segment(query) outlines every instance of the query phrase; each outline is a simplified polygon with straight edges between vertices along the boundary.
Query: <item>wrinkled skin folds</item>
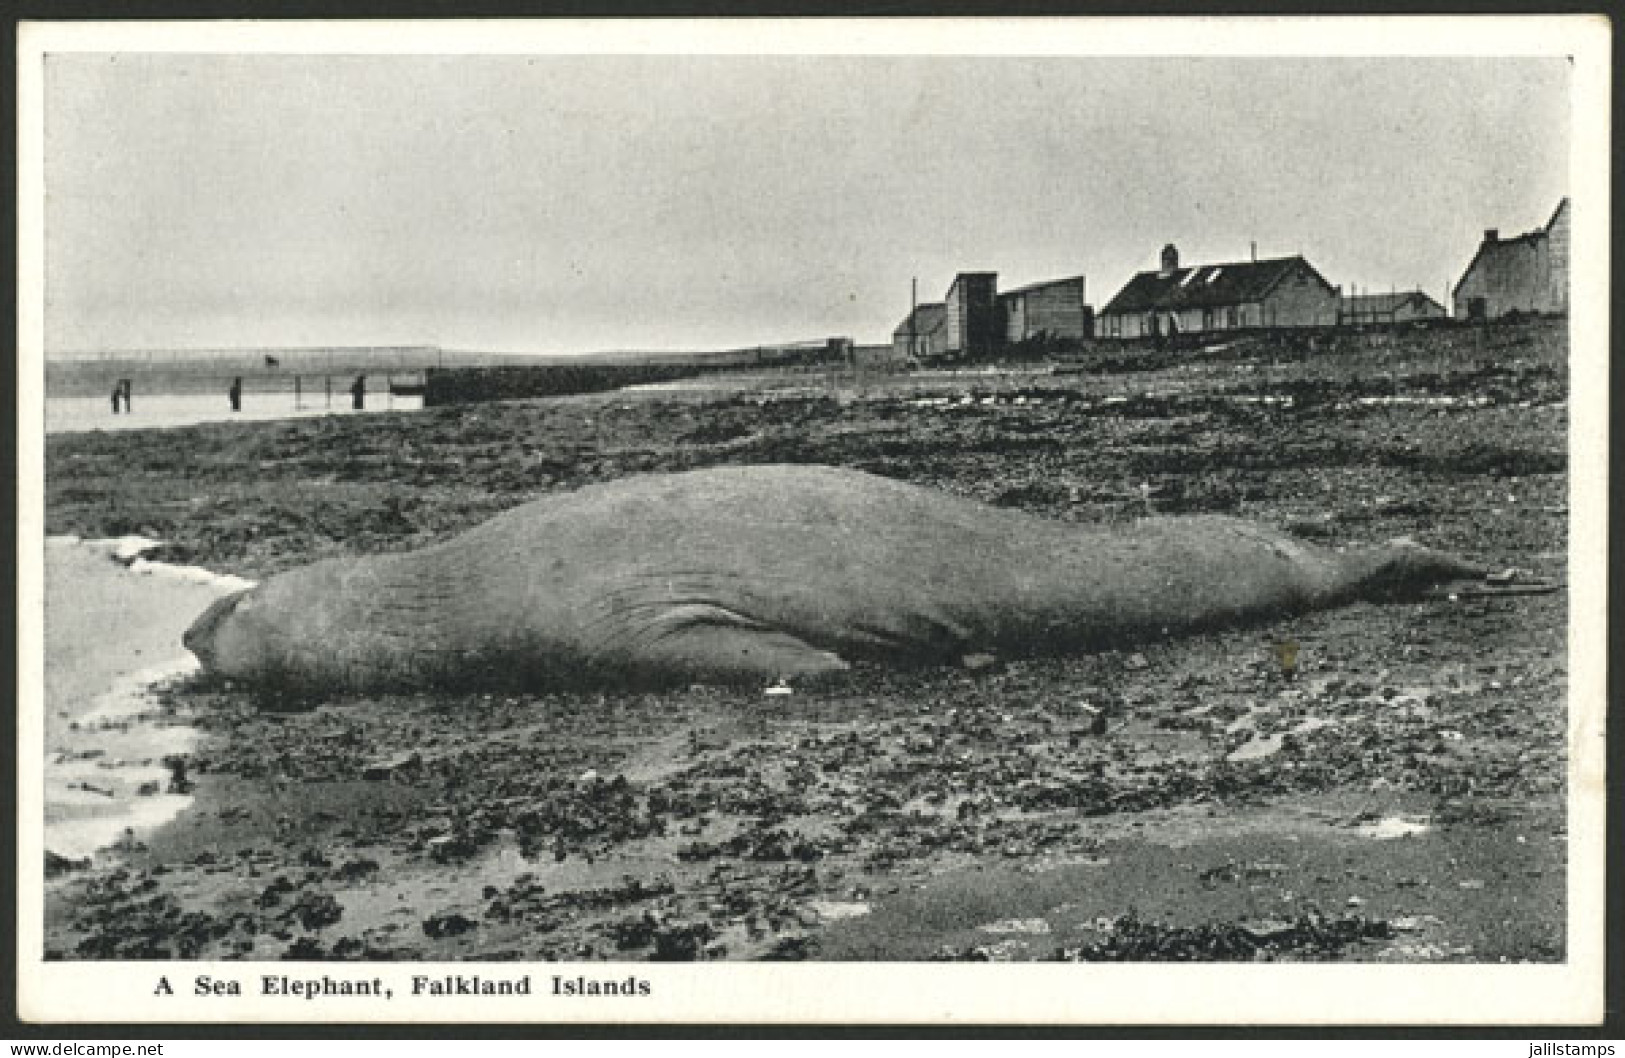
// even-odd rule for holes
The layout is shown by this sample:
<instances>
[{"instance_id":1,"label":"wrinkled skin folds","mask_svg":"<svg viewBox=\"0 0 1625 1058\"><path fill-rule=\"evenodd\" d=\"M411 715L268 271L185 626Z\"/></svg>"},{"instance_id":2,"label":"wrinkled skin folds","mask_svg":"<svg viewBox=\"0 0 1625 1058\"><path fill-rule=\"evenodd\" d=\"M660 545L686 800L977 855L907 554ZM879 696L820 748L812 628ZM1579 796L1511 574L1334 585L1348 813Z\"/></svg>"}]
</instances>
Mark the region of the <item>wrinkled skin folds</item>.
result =
<instances>
[{"instance_id":1,"label":"wrinkled skin folds","mask_svg":"<svg viewBox=\"0 0 1625 1058\"><path fill-rule=\"evenodd\" d=\"M1060 523L864 473L819 466L754 466L630 478L534 500L447 541L416 552L330 560L284 573L211 606L184 636L206 671L271 689L325 693L426 687L521 687L760 681L834 675L858 660L920 665L985 650L1015 655L1074 650L1408 594L1482 569L1407 541L1338 553L1246 521L1216 516L1154 518L1115 527Z\"/></svg>"}]
</instances>

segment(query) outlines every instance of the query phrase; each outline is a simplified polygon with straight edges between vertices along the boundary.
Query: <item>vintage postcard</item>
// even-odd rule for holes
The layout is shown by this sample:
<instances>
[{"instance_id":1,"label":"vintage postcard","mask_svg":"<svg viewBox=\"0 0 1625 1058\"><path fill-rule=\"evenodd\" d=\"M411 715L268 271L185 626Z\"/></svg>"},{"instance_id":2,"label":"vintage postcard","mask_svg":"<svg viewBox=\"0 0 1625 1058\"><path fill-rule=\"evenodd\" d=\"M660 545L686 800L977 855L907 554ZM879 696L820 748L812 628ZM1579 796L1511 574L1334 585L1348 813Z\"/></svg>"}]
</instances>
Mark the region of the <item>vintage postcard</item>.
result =
<instances>
[{"instance_id":1,"label":"vintage postcard","mask_svg":"<svg viewBox=\"0 0 1625 1058\"><path fill-rule=\"evenodd\" d=\"M1601 17L23 24L20 35L21 362L18 1011L34 1022L810 1022L1215 1024L1592 1024L1602 1017L1609 26Z\"/></svg>"}]
</instances>

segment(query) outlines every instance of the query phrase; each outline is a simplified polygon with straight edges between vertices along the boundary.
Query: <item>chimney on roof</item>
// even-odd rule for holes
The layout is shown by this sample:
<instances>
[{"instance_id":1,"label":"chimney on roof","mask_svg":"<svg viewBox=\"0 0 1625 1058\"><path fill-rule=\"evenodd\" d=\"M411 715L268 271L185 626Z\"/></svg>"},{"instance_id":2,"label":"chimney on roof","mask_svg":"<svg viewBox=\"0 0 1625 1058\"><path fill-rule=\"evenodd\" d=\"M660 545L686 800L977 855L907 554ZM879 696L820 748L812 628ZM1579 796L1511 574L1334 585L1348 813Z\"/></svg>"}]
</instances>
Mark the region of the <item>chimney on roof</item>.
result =
<instances>
[{"instance_id":1,"label":"chimney on roof","mask_svg":"<svg viewBox=\"0 0 1625 1058\"><path fill-rule=\"evenodd\" d=\"M1498 242L1498 229L1494 228L1484 230L1484 242L1492 244Z\"/></svg>"},{"instance_id":2,"label":"chimney on roof","mask_svg":"<svg viewBox=\"0 0 1625 1058\"><path fill-rule=\"evenodd\" d=\"M1179 269L1179 257L1177 249L1174 244L1169 243L1161 250L1161 269L1163 273L1170 273Z\"/></svg>"}]
</instances>

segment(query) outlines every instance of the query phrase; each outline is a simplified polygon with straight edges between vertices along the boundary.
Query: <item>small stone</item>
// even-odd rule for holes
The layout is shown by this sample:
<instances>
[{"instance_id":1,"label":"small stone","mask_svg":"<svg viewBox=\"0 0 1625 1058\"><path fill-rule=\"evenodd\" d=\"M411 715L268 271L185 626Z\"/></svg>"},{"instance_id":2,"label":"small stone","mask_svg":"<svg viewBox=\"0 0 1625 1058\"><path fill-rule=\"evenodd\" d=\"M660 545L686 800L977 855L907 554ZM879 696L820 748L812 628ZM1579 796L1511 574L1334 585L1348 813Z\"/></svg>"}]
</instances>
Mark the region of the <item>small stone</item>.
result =
<instances>
[{"instance_id":1,"label":"small stone","mask_svg":"<svg viewBox=\"0 0 1625 1058\"><path fill-rule=\"evenodd\" d=\"M1104 710L1086 703L1079 703L1078 710L1088 722L1086 730L1088 734L1096 736L1104 734L1107 729L1107 718Z\"/></svg>"},{"instance_id":2,"label":"small stone","mask_svg":"<svg viewBox=\"0 0 1625 1058\"><path fill-rule=\"evenodd\" d=\"M443 912L430 916L422 921L422 928L425 934L432 938L439 939L444 937L460 935L475 928L478 924L457 912Z\"/></svg>"},{"instance_id":3,"label":"small stone","mask_svg":"<svg viewBox=\"0 0 1625 1058\"><path fill-rule=\"evenodd\" d=\"M393 778L403 771L420 766L422 762L421 754L415 752L406 752L386 760L374 762L364 767L362 777L368 780L385 780Z\"/></svg>"},{"instance_id":4,"label":"small stone","mask_svg":"<svg viewBox=\"0 0 1625 1058\"><path fill-rule=\"evenodd\" d=\"M1240 924L1239 929L1256 942L1265 943L1290 935L1294 931L1295 927L1293 923L1274 919L1266 919L1255 922Z\"/></svg>"},{"instance_id":5,"label":"small stone","mask_svg":"<svg viewBox=\"0 0 1625 1058\"><path fill-rule=\"evenodd\" d=\"M465 859L477 851L474 843L463 837L448 834L435 837L429 840L426 845L432 859L441 863L450 863Z\"/></svg>"},{"instance_id":6,"label":"small stone","mask_svg":"<svg viewBox=\"0 0 1625 1058\"><path fill-rule=\"evenodd\" d=\"M977 672L993 670L999 668L999 659L994 655L987 653L973 653L962 656L961 661L961 667L969 672Z\"/></svg>"},{"instance_id":7,"label":"small stone","mask_svg":"<svg viewBox=\"0 0 1625 1058\"><path fill-rule=\"evenodd\" d=\"M1126 658L1124 663L1125 667L1131 670L1143 670L1148 668L1150 663L1142 653L1133 653Z\"/></svg>"},{"instance_id":8,"label":"small stone","mask_svg":"<svg viewBox=\"0 0 1625 1058\"><path fill-rule=\"evenodd\" d=\"M286 915L296 918L306 930L318 930L339 921L342 916L342 907L334 897L329 894L306 891L300 894Z\"/></svg>"}]
</instances>

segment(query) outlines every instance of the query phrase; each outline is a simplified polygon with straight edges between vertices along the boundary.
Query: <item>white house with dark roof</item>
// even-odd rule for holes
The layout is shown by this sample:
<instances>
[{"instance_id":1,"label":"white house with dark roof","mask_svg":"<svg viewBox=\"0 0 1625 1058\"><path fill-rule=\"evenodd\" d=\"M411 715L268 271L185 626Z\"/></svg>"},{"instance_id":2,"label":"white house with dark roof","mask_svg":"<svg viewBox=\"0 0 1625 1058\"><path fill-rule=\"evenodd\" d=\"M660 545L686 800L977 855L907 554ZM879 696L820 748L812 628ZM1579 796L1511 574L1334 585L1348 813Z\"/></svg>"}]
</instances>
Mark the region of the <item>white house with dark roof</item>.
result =
<instances>
[{"instance_id":1,"label":"white house with dark roof","mask_svg":"<svg viewBox=\"0 0 1625 1058\"><path fill-rule=\"evenodd\" d=\"M1126 338L1249 328L1332 326L1338 322L1339 291L1301 256L1181 267L1177 250L1171 243L1162 250L1160 270L1137 273L1100 312L1095 332L1102 337Z\"/></svg>"}]
</instances>

